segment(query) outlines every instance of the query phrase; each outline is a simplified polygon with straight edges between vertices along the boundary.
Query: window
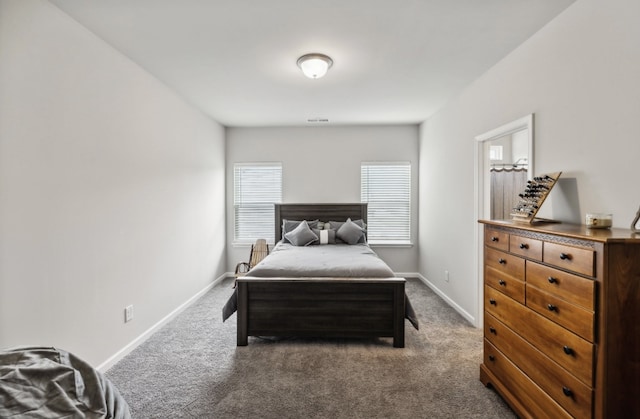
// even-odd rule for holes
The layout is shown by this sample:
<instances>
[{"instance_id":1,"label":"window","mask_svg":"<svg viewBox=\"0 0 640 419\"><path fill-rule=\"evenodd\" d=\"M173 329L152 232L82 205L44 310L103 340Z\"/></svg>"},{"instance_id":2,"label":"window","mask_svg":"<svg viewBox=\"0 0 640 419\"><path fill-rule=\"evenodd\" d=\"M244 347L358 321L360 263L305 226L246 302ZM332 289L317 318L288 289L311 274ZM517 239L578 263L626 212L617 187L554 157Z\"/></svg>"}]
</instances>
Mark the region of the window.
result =
<instances>
[{"instance_id":1,"label":"window","mask_svg":"<svg viewBox=\"0 0 640 419\"><path fill-rule=\"evenodd\" d=\"M403 244L409 244L411 239L411 166L410 162L392 163L375 162L377 163L361 163L361 201L368 204L368 225L367 229L368 239L370 243Z\"/></svg>"},{"instance_id":2,"label":"window","mask_svg":"<svg viewBox=\"0 0 640 419\"><path fill-rule=\"evenodd\" d=\"M235 242L253 242L257 239L263 238L270 242L274 242L274 203L281 203L282 193L282 163L239 163L234 166L234 222Z\"/></svg>"},{"instance_id":3,"label":"window","mask_svg":"<svg viewBox=\"0 0 640 419\"><path fill-rule=\"evenodd\" d=\"M501 145L490 145L489 148L489 159L493 161L502 160L503 160L503 146Z\"/></svg>"}]
</instances>

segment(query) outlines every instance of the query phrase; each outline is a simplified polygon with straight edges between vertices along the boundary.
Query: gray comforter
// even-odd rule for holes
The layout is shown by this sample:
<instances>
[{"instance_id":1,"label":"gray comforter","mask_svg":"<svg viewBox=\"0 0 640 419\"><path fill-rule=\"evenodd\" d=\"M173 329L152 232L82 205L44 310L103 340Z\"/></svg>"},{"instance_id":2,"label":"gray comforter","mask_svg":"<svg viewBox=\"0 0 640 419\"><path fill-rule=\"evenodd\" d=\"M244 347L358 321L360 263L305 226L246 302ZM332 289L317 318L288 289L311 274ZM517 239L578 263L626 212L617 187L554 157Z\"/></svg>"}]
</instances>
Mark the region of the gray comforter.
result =
<instances>
[{"instance_id":1,"label":"gray comforter","mask_svg":"<svg viewBox=\"0 0 640 419\"><path fill-rule=\"evenodd\" d=\"M0 418L100 418L131 419L128 405L110 381L101 373L71 353L51 347L29 347L0 351Z\"/></svg>"},{"instance_id":2,"label":"gray comforter","mask_svg":"<svg viewBox=\"0 0 640 419\"><path fill-rule=\"evenodd\" d=\"M354 278L391 278L396 276L388 265L366 244L347 245L343 244L312 246L297 246L287 243L279 242L267 257L249 271L246 276L271 278L280 277L306 278L311 277ZM223 308L223 322L237 310L237 292L234 291ZM405 316L415 328L419 328L418 320L413 308L407 296L405 294Z\"/></svg>"},{"instance_id":3,"label":"gray comforter","mask_svg":"<svg viewBox=\"0 0 640 419\"><path fill-rule=\"evenodd\" d=\"M268 256L253 268L247 275L257 277L337 277L360 278L391 278L395 276L393 272L385 262L366 244L347 245L343 244L312 246L297 246L287 243L279 242Z\"/></svg>"}]
</instances>

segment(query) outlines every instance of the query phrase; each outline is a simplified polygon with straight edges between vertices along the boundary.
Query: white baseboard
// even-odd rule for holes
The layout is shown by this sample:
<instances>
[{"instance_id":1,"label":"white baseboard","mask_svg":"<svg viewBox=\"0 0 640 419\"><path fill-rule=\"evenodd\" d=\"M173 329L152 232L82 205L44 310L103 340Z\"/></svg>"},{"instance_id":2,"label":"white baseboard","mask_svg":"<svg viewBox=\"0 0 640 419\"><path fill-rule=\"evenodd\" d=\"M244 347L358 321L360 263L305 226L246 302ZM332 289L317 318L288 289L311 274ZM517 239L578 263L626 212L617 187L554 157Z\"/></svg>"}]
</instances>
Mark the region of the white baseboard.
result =
<instances>
[{"instance_id":1,"label":"white baseboard","mask_svg":"<svg viewBox=\"0 0 640 419\"><path fill-rule=\"evenodd\" d=\"M203 295L226 278L233 275L233 273L226 272L209 284L203 289L190 298L139 336L101 364L96 367L97 371L105 372L119 361L144 342L155 332L170 321L187 308Z\"/></svg>"},{"instance_id":2,"label":"white baseboard","mask_svg":"<svg viewBox=\"0 0 640 419\"><path fill-rule=\"evenodd\" d=\"M431 282L421 274L418 273L414 275L417 277L431 289L441 298L449 305L453 308L463 317L468 321L475 327L478 327L475 317L470 314L452 300Z\"/></svg>"}]
</instances>

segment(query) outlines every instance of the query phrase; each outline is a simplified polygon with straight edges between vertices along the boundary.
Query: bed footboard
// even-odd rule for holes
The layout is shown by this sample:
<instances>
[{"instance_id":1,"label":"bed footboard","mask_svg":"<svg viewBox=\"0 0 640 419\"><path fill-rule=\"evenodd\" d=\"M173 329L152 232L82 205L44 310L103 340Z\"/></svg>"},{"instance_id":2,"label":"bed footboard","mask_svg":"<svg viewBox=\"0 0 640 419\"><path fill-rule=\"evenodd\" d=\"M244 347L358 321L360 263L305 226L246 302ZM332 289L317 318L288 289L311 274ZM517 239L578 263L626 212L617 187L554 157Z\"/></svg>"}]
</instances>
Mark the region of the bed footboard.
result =
<instances>
[{"instance_id":1,"label":"bed footboard","mask_svg":"<svg viewBox=\"0 0 640 419\"><path fill-rule=\"evenodd\" d=\"M339 337L343 338L362 337L393 337L393 347L404 348L405 278L356 279L350 278L268 278L244 277L238 279L237 346L245 346L248 342L248 336L313 337Z\"/></svg>"}]
</instances>

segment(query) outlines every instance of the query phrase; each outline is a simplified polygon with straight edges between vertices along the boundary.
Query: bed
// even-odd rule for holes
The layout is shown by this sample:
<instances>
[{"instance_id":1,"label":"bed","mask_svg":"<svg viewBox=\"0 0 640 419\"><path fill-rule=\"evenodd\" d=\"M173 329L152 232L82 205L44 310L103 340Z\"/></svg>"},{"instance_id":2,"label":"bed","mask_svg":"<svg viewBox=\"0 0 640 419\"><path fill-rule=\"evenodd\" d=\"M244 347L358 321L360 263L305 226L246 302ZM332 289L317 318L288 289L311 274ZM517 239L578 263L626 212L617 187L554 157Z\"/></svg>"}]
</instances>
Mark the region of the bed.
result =
<instances>
[{"instance_id":1,"label":"bed","mask_svg":"<svg viewBox=\"0 0 640 419\"><path fill-rule=\"evenodd\" d=\"M266 258L248 272L246 276L237 279L236 288L223 309L223 321L237 311L237 346L248 345L248 336L314 337L319 338L357 338L392 337L394 347L404 348L404 321L406 317L417 330L418 321L405 291L405 278L395 278L392 271L366 243L340 244L339 238L336 244L297 246L283 239L283 223L292 220L296 222L335 221L339 225L348 220L359 222L361 226L366 227L367 205L359 204L275 204L275 236L277 244ZM326 232L322 237L326 241Z\"/></svg>"}]
</instances>

